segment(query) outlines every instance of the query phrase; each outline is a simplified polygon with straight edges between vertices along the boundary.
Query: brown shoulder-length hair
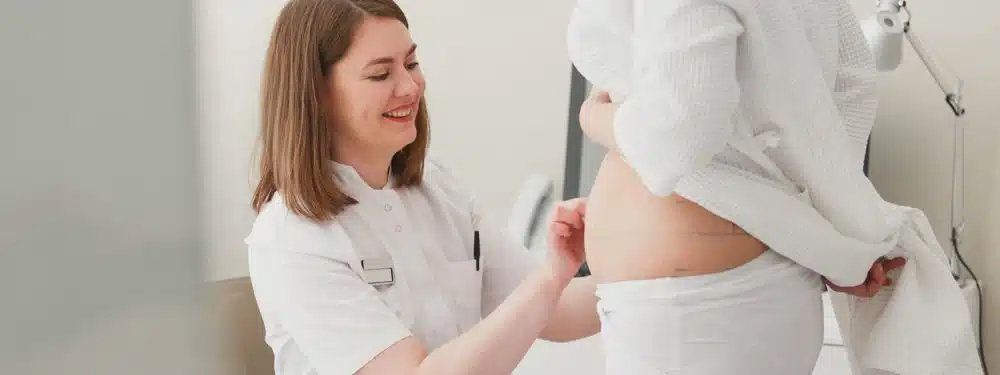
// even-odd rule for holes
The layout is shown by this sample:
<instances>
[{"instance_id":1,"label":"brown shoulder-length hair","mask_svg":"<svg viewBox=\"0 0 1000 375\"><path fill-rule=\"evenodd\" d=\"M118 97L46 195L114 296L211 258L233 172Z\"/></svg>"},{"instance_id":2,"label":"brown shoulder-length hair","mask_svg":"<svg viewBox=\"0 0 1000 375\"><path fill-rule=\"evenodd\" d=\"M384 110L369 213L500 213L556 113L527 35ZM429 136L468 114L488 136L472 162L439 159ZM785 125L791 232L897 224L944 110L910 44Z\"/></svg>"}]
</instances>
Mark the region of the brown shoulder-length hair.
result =
<instances>
[{"instance_id":1,"label":"brown shoulder-length hair","mask_svg":"<svg viewBox=\"0 0 1000 375\"><path fill-rule=\"evenodd\" d=\"M355 201L337 187L330 164L333 154L332 122L335 118L320 99L320 91L327 82L332 66L343 58L353 39L356 30L366 17L383 17L397 19L409 28L408 20L394 0L291 0L282 10L274 26L266 55L261 91L261 117L259 167L260 178L252 200L253 208L258 214L279 190L287 207L294 213L317 222L329 220ZM420 185L429 135L426 101L421 99L416 119L417 135L415 141L405 147L392 158L391 171L398 187Z\"/></svg>"}]
</instances>

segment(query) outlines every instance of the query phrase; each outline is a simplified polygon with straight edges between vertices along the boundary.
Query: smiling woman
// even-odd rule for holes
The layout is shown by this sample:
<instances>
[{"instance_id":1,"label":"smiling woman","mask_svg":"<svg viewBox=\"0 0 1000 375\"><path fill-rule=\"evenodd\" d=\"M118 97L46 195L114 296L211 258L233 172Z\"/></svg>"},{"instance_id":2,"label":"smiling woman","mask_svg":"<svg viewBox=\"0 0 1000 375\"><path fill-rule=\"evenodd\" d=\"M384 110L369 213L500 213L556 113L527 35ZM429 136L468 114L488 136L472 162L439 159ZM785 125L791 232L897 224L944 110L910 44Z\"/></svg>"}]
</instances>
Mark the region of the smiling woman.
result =
<instances>
[{"instance_id":1,"label":"smiling woman","mask_svg":"<svg viewBox=\"0 0 1000 375\"><path fill-rule=\"evenodd\" d=\"M582 247L553 249L542 262L487 221L472 197L458 189L447 168L425 157L429 130L424 95L425 83L405 16L392 0L292 0L285 6L276 22L267 54L262 91L260 181L252 203L258 215L247 239L250 276L270 347L274 350L276 374L510 374L537 337L566 341L598 332L594 283L572 277L582 262Z\"/></svg>"},{"instance_id":2,"label":"smiling woman","mask_svg":"<svg viewBox=\"0 0 1000 375\"><path fill-rule=\"evenodd\" d=\"M277 23L273 32L262 83L261 180L254 195L253 206L258 212L280 189L292 212L316 220L325 220L338 213L353 200L336 187L327 161L336 160L344 164L375 154L391 154L392 173L400 186L413 185L419 180L428 138L426 107L422 97L424 82L416 61L415 46L410 38L403 13L390 2L369 1L361 3L368 9L362 10L360 5L324 8L321 1L290 2L282 13L282 18L324 17L328 22L312 24ZM387 176L371 170L358 171L369 183L386 184ZM302 50L294 47L302 44L316 45L320 48ZM275 168L276 163L295 168ZM316 98L301 97L315 92ZM297 168L308 173L292 173Z\"/></svg>"}]
</instances>

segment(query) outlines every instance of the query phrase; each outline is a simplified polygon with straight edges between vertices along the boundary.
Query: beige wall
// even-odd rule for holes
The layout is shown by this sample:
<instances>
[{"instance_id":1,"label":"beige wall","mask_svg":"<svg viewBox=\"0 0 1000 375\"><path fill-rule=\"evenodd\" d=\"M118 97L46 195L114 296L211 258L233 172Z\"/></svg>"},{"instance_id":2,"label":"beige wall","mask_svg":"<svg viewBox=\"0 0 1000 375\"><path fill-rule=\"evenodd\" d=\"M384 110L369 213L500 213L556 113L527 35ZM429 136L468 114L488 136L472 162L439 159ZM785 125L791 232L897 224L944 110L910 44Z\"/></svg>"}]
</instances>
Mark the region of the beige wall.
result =
<instances>
[{"instance_id":1,"label":"beige wall","mask_svg":"<svg viewBox=\"0 0 1000 375\"><path fill-rule=\"evenodd\" d=\"M1000 12L1000 2L989 0L963 0L959 1L912 1L909 5L915 14L912 29L950 70L967 80L966 102L967 208L968 233L963 253L973 269L985 284L985 341L991 368L1000 369L1000 290L996 287L1000 282L1000 236L996 232L1000 219L1000 142L1000 107L997 100L1000 95L1000 33L990 30L996 23L994 19ZM887 200L921 208L928 214L942 244L947 245L949 228L952 134L953 118L933 80L910 48L906 46L903 65L896 71L880 76L880 104L879 117L873 135L871 175L874 183ZM860 16L867 16L874 9L873 0L851 0Z\"/></svg>"}]
</instances>

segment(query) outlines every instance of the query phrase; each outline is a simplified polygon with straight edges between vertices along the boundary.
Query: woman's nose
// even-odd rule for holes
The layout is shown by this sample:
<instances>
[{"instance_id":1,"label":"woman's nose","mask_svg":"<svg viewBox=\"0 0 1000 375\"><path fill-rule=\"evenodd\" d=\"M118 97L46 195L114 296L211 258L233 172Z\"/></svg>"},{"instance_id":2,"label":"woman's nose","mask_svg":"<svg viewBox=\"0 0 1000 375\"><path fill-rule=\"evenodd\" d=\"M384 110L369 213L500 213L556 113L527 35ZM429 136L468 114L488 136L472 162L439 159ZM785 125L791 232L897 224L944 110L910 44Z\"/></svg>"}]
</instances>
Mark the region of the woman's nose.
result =
<instances>
[{"instance_id":1,"label":"woman's nose","mask_svg":"<svg viewBox=\"0 0 1000 375\"><path fill-rule=\"evenodd\" d=\"M420 92L420 84L408 71L407 74L402 75L402 77L399 82L396 89L396 95L402 97L412 97L418 95Z\"/></svg>"}]
</instances>

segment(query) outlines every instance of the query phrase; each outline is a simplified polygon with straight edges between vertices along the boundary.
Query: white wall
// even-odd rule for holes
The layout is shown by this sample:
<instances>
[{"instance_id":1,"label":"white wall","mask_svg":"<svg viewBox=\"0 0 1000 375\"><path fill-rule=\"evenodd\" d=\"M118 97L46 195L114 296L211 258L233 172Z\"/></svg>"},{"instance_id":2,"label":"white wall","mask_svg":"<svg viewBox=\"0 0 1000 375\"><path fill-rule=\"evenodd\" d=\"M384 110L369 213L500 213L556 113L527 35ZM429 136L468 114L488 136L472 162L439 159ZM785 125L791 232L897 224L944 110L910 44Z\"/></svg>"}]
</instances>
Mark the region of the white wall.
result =
<instances>
[{"instance_id":1,"label":"white wall","mask_svg":"<svg viewBox=\"0 0 1000 375\"><path fill-rule=\"evenodd\" d=\"M991 29L1000 10L1000 2L989 0L961 0L957 1L910 1L909 6L915 14L913 28L944 65L966 80L967 132L967 187L966 214L968 233L963 253L974 270L985 283L985 344L992 369L1000 371L1000 287L1000 237L996 229L1000 224L1000 143L1000 107L996 104L1000 91L1000 34ZM952 117L937 86L908 46L903 64L897 71L880 76L880 108L872 145L871 174L873 182L887 200L923 209L928 215L942 244L947 246L949 228L952 137ZM859 15L867 16L874 8L872 0L851 0Z\"/></svg>"},{"instance_id":2,"label":"white wall","mask_svg":"<svg viewBox=\"0 0 1000 375\"><path fill-rule=\"evenodd\" d=\"M431 150L446 161L469 191L476 193L489 212L499 220L505 220L521 184L533 172L550 176L561 191L568 106L570 67L565 55L563 27L567 22L571 1L521 1L403 0L401 4L408 15L423 69L428 79L427 95L431 119ZM260 73L271 27L284 0L205 0L196 2L199 119L202 131L204 214L206 218L207 278L213 280L246 275L246 254L242 241L254 219L249 203L255 169L251 161L258 132L258 101Z\"/></svg>"},{"instance_id":3,"label":"white wall","mask_svg":"<svg viewBox=\"0 0 1000 375\"><path fill-rule=\"evenodd\" d=\"M259 129L259 88L264 58L272 25L285 1L279 0L201 0L194 3L197 69L198 117L201 133L203 214L205 222L206 279L216 280L247 275L247 259L243 240L253 223L253 213L250 204L256 173L253 157Z\"/></svg>"},{"instance_id":4,"label":"white wall","mask_svg":"<svg viewBox=\"0 0 1000 375\"><path fill-rule=\"evenodd\" d=\"M573 0L530 1L400 0L411 21L411 28L428 82L427 96L431 120L432 151L443 156L466 187L477 195L496 218L505 220L521 184L532 173L545 173L556 183L556 192L561 191L569 99L570 67L566 54L564 27L568 21Z\"/></svg>"}]
</instances>

